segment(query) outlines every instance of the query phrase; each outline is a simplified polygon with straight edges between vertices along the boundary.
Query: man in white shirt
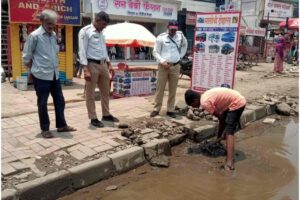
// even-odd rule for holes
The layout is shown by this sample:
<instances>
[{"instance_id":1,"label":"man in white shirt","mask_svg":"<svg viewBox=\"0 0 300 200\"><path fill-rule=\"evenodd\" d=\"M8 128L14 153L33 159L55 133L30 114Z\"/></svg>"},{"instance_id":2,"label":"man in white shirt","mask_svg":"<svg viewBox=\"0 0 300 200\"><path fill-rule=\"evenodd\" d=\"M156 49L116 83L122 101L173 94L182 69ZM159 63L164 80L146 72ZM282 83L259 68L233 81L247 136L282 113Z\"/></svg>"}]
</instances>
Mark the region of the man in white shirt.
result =
<instances>
[{"instance_id":1,"label":"man in white shirt","mask_svg":"<svg viewBox=\"0 0 300 200\"><path fill-rule=\"evenodd\" d=\"M102 120L114 122L118 122L118 119L111 115L109 111L110 84L110 76L109 71L112 67L108 55L104 36L102 31L106 27L109 22L109 16L104 11L97 13L93 22L93 23L82 28L79 33L79 51L80 63L83 67L84 73L84 77L86 81L86 104L88 112L88 115L92 125L99 128L104 126L102 122L98 120L96 112L95 103L95 89L97 84L100 90L102 111Z\"/></svg>"},{"instance_id":2,"label":"man in white shirt","mask_svg":"<svg viewBox=\"0 0 300 200\"><path fill-rule=\"evenodd\" d=\"M186 54L187 48L187 41L182 32L178 30L178 25L177 21L170 21L168 27L168 31L159 35L156 40L155 47L154 45L153 55L157 60L159 64L158 67L158 75L157 88L155 100L154 111L151 112L150 116L154 117L158 115L162 105L165 87L168 80L169 90L169 94L167 106L167 115L170 117L175 118L176 116L174 112L175 108L175 99L180 70L180 59Z\"/></svg>"}]
</instances>

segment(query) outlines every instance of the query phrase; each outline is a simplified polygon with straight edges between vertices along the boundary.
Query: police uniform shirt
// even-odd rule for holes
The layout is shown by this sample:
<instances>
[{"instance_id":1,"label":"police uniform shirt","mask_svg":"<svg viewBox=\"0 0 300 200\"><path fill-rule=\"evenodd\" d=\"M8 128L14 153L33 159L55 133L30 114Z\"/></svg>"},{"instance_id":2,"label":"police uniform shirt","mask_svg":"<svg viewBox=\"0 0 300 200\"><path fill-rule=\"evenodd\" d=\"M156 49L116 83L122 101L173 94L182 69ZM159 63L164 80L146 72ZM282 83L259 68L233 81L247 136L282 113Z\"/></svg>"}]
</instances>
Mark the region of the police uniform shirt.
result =
<instances>
[{"instance_id":1,"label":"police uniform shirt","mask_svg":"<svg viewBox=\"0 0 300 200\"><path fill-rule=\"evenodd\" d=\"M178 49L175 44L174 44L170 38L172 36L169 36L168 32L163 33L161 34L157 37L153 52L153 56L156 58L159 63L167 62L172 63L176 63L186 54L187 48L187 41L182 32L181 31L177 31L175 35L174 35L172 39L176 43L180 50L180 54L178 50Z\"/></svg>"},{"instance_id":2,"label":"police uniform shirt","mask_svg":"<svg viewBox=\"0 0 300 200\"><path fill-rule=\"evenodd\" d=\"M100 32L97 31L93 24L91 24L82 28L79 33L79 50L80 64L85 65L89 64L87 59L102 60L110 61L109 60L109 59L105 42L105 39L102 31Z\"/></svg>"}]
</instances>

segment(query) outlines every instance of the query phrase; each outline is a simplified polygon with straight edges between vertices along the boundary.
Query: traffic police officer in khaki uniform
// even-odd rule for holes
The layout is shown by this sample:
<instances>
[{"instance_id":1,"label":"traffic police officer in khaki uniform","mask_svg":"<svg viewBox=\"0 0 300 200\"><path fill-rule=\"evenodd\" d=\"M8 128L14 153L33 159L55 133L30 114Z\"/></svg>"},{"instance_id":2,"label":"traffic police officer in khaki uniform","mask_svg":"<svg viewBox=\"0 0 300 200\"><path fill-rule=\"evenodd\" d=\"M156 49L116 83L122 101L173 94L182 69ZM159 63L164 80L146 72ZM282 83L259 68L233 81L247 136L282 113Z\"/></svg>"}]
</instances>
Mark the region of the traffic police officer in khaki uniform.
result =
<instances>
[{"instance_id":1,"label":"traffic police officer in khaki uniform","mask_svg":"<svg viewBox=\"0 0 300 200\"><path fill-rule=\"evenodd\" d=\"M170 21L168 25L168 31L159 35L156 40L155 47L154 45L153 55L157 60L159 64L158 67L158 72L157 89L155 99L154 111L151 112L150 117L154 117L158 115L161 109L162 105L165 87L167 82L169 87L169 95L167 105L167 116L174 118L176 117L174 110L175 110L175 99L178 81L181 67L179 63L181 58L186 54L187 48L187 41L182 32L178 30L178 25L177 21Z\"/></svg>"},{"instance_id":2,"label":"traffic police officer in khaki uniform","mask_svg":"<svg viewBox=\"0 0 300 200\"><path fill-rule=\"evenodd\" d=\"M79 33L79 51L80 63L83 67L84 71L84 77L86 81L86 104L88 112L88 115L92 125L99 128L104 126L102 122L98 120L96 113L95 102L95 92L96 84L100 89L102 112L102 120L114 122L118 122L118 119L111 115L109 111L110 83L110 78L109 69L111 68L111 64L108 55L106 46L105 41L102 30L106 27L109 22L109 16L104 12L100 12L96 14L95 19L92 24L86 26L81 29Z\"/></svg>"}]
</instances>

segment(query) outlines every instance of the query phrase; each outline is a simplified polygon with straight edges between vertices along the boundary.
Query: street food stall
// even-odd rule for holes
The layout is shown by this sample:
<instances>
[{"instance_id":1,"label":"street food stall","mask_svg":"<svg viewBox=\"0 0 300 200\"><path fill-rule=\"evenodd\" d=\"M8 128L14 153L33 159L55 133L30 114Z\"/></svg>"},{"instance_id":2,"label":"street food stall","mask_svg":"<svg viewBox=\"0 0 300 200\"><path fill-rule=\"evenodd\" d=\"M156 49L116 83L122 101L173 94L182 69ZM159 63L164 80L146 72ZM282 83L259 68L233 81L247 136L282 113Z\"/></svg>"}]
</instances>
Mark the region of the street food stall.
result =
<instances>
[{"instance_id":1,"label":"street food stall","mask_svg":"<svg viewBox=\"0 0 300 200\"><path fill-rule=\"evenodd\" d=\"M59 62L60 82L65 83L72 82L73 74L73 25L80 25L80 0L51 1L47 1L33 0L29 1L19 0L9 0L9 22L11 54L12 62L13 81L17 81L17 77L28 77L28 69L24 65L22 61L22 53L26 39L29 34L40 26L39 14L45 9L51 9L56 11L59 16L58 25L54 28L57 35L57 43L59 47Z\"/></svg>"},{"instance_id":2,"label":"street food stall","mask_svg":"<svg viewBox=\"0 0 300 200\"><path fill-rule=\"evenodd\" d=\"M157 70L148 68L136 67L131 67L124 63L119 63L116 70L113 71L113 96L117 98L130 96L134 96L147 95L154 94L156 90L156 81L157 83L156 74ZM131 47L154 47L155 40L156 40L155 36L144 27L138 24L130 23L126 22L108 26L104 29L103 33L105 37L107 46L112 46L116 45L128 48Z\"/></svg>"}]
</instances>

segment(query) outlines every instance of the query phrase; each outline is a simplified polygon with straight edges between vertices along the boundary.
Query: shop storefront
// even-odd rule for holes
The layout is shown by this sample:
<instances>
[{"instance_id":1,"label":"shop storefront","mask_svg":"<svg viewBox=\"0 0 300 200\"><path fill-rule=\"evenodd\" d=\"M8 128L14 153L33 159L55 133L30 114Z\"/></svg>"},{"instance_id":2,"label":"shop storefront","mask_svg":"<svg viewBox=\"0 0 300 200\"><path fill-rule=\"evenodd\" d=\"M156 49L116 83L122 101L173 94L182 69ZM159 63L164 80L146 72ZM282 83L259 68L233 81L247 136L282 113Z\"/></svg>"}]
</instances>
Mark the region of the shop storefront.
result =
<instances>
[{"instance_id":1,"label":"shop storefront","mask_svg":"<svg viewBox=\"0 0 300 200\"><path fill-rule=\"evenodd\" d=\"M73 26L80 25L81 22L80 17L80 0L47 1L33 0L29 1L19 0L9 0L9 12L10 20L9 22L11 54L12 62L13 79L15 82L18 76L28 76L28 71L22 62L22 53L26 39L29 34L40 26L39 14L45 9L53 9L58 13L59 19L55 31L57 35L57 43L59 46L59 65L60 79L62 83L67 83L72 81L73 75Z\"/></svg>"},{"instance_id":2,"label":"shop storefront","mask_svg":"<svg viewBox=\"0 0 300 200\"><path fill-rule=\"evenodd\" d=\"M84 15L92 18L93 14L103 11L109 14L111 20L110 25L113 24L125 22L125 21L142 25L146 28L153 34L156 36L165 31L166 31L168 22L171 20L177 20L177 11L180 6L180 1L168 0L170 1L159 1L155 0L151 1L141 0L93 0L91 1L83 1L83 12L86 14ZM115 46L112 52L116 51L116 59L137 60L149 60L153 59L152 54L152 49L147 47L132 48L128 49ZM108 50L111 55L111 46Z\"/></svg>"}]
</instances>

